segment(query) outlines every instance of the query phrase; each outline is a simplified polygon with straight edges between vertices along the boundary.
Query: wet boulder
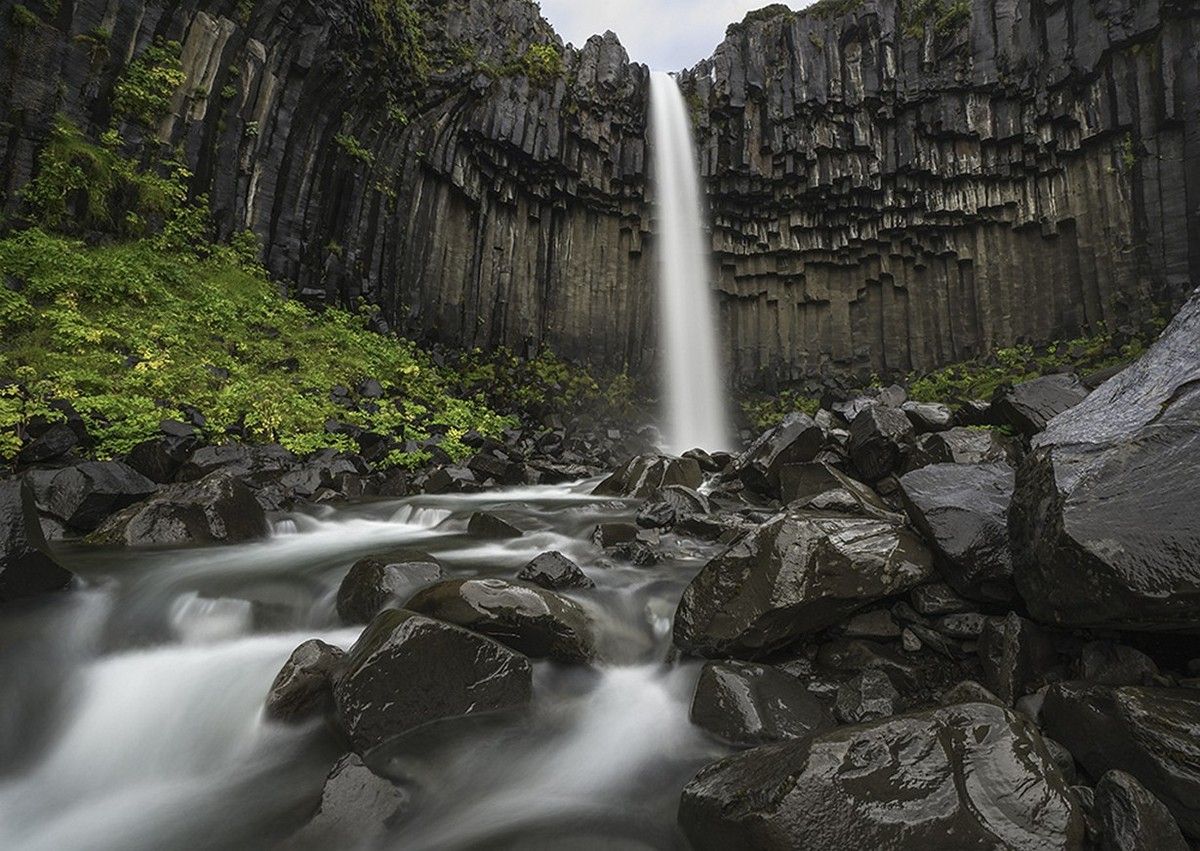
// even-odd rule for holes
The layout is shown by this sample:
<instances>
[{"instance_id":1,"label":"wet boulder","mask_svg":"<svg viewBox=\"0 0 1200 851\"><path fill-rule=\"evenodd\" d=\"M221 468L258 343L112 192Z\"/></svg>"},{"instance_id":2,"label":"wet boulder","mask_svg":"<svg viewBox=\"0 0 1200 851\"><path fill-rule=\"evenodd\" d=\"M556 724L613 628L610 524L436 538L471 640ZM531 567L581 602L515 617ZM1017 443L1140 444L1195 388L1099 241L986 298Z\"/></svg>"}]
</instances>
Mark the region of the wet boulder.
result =
<instances>
[{"instance_id":1,"label":"wet boulder","mask_svg":"<svg viewBox=\"0 0 1200 851\"><path fill-rule=\"evenodd\" d=\"M679 485L669 485L650 498L639 508L636 518L636 524L644 528L669 528L674 526L679 519L698 514L703 515L709 514L712 508L708 499L692 488Z\"/></svg>"},{"instance_id":2,"label":"wet boulder","mask_svg":"<svg viewBox=\"0 0 1200 851\"><path fill-rule=\"evenodd\" d=\"M125 461L130 467L155 482L162 484L172 482L181 467L201 443L194 425L165 419L159 424L162 436L144 441L132 447L125 457Z\"/></svg>"},{"instance_id":3,"label":"wet boulder","mask_svg":"<svg viewBox=\"0 0 1200 851\"><path fill-rule=\"evenodd\" d=\"M1200 629L1200 477L1197 473L1200 439L1200 361L1200 296L1197 292L1144 357L1101 386L1077 406L1051 421L1018 471L1010 519L1016 583L1034 617L1050 624L1148 630Z\"/></svg>"},{"instance_id":4,"label":"wet boulder","mask_svg":"<svg viewBox=\"0 0 1200 851\"><path fill-rule=\"evenodd\" d=\"M360 754L395 736L433 720L518 706L529 702L532 691L532 666L527 658L492 639L447 623L404 610L385 610L375 617L349 652L342 673L333 685L337 724Z\"/></svg>"},{"instance_id":5,"label":"wet boulder","mask_svg":"<svg viewBox=\"0 0 1200 851\"><path fill-rule=\"evenodd\" d=\"M874 406L863 411L855 417L851 424L849 450L851 459L855 467L866 481L875 482L901 469L904 459L915 443L915 431L908 417L899 409L883 406Z\"/></svg>"},{"instance_id":6,"label":"wet boulder","mask_svg":"<svg viewBox=\"0 0 1200 851\"><path fill-rule=\"evenodd\" d=\"M135 546L171 545L201 543L230 543L264 538L269 532L269 525L262 509L251 490L227 471L219 470L199 480L165 487L150 499L130 506L111 516L86 538L89 543Z\"/></svg>"},{"instance_id":7,"label":"wet boulder","mask_svg":"<svg viewBox=\"0 0 1200 851\"><path fill-rule=\"evenodd\" d=\"M517 528L503 519L489 512L474 512L468 522L468 534L478 538L493 540L499 540L517 538L521 537L523 533Z\"/></svg>"},{"instance_id":8,"label":"wet boulder","mask_svg":"<svg viewBox=\"0 0 1200 851\"><path fill-rule=\"evenodd\" d=\"M896 522L903 522L903 517L890 509L872 488L856 480L829 464L822 462L784 465L780 473L781 490L780 495L781 501L793 508L809 508L820 511L835 511L863 515Z\"/></svg>"},{"instance_id":9,"label":"wet boulder","mask_svg":"<svg viewBox=\"0 0 1200 851\"><path fill-rule=\"evenodd\" d=\"M1133 776L1123 771L1115 770L1105 773L1095 787L1094 807L1101 826L1100 851L1188 851L1189 847L1169 810Z\"/></svg>"},{"instance_id":10,"label":"wet boulder","mask_svg":"<svg viewBox=\"0 0 1200 851\"><path fill-rule=\"evenodd\" d=\"M577 602L532 584L495 578L449 579L420 590L403 605L405 609L486 635L533 658L547 658L566 663L586 663L595 656L595 642L591 619Z\"/></svg>"},{"instance_id":11,"label":"wet boulder","mask_svg":"<svg viewBox=\"0 0 1200 851\"><path fill-rule=\"evenodd\" d=\"M1200 840L1200 690L1102 686L1079 682L1055 683L1047 691L1042 713L1046 732L1067 747L1089 774L1098 778L1115 768L1130 773L1166 806L1187 836Z\"/></svg>"},{"instance_id":12,"label":"wet boulder","mask_svg":"<svg viewBox=\"0 0 1200 851\"><path fill-rule=\"evenodd\" d=\"M756 658L808 634L830 626L869 603L902 592L928 579L933 571L931 554L913 533L898 525L874 519L790 510L777 515L712 559L686 587L677 610L674 628L675 644L685 651L702 656Z\"/></svg>"},{"instance_id":13,"label":"wet boulder","mask_svg":"<svg viewBox=\"0 0 1200 851\"><path fill-rule=\"evenodd\" d=\"M389 602L400 603L420 587L444 578L443 566L433 556L417 550L401 549L364 556L355 562L340 583L336 600L338 615L345 624L367 623Z\"/></svg>"},{"instance_id":14,"label":"wet boulder","mask_svg":"<svg viewBox=\"0 0 1200 851\"><path fill-rule=\"evenodd\" d=\"M292 724L320 714L322 710L332 705L332 681L339 671L346 654L339 648L317 639L311 639L298 646L289 657L271 685L265 704L265 712L268 718Z\"/></svg>"},{"instance_id":15,"label":"wet boulder","mask_svg":"<svg viewBox=\"0 0 1200 851\"><path fill-rule=\"evenodd\" d=\"M387 835L388 830L397 825L407 813L411 804L410 793L386 778L372 772L357 753L347 753L337 760L326 780L318 810L311 820L286 843L284 847L299 849L324 848L359 848L372 847Z\"/></svg>"},{"instance_id":16,"label":"wet boulder","mask_svg":"<svg viewBox=\"0 0 1200 851\"><path fill-rule=\"evenodd\" d=\"M755 492L771 496L778 496L780 491L780 472L784 465L812 461L820 451L824 442L824 432L812 419L803 413L791 412L776 426L763 433L748 449L735 459L732 469L747 488Z\"/></svg>"},{"instance_id":17,"label":"wet boulder","mask_svg":"<svg viewBox=\"0 0 1200 851\"><path fill-rule=\"evenodd\" d=\"M697 851L824 849L886 848L890 851L927 851L931 848L977 848L1040 851L1083 848L1083 815L1033 727L1018 714L984 702L949 706L843 728L802 739L767 745L734 755L705 767L683 791L679 812L680 824Z\"/></svg>"},{"instance_id":18,"label":"wet boulder","mask_svg":"<svg viewBox=\"0 0 1200 851\"><path fill-rule=\"evenodd\" d=\"M839 720L845 723L851 724L874 720L894 715L898 711L900 704L900 694L886 673L878 669L868 669L859 673L838 687L834 710Z\"/></svg>"},{"instance_id":19,"label":"wet boulder","mask_svg":"<svg viewBox=\"0 0 1200 851\"><path fill-rule=\"evenodd\" d=\"M214 446L205 446L195 450L180 468L177 477L180 481L194 481L207 477L218 470L243 480L252 486L258 487L297 467L298 459L292 452L277 444L254 446L239 444L226 444Z\"/></svg>"},{"instance_id":20,"label":"wet boulder","mask_svg":"<svg viewBox=\"0 0 1200 851\"><path fill-rule=\"evenodd\" d=\"M959 427L943 432L919 435L915 447L906 458L905 469L910 471L934 464L950 463L961 464L978 464L1005 463L1015 467L1019 458L1019 451L1015 439L991 429L976 429Z\"/></svg>"},{"instance_id":21,"label":"wet boulder","mask_svg":"<svg viewBox=\"0 0 1200 851\"><path fill-rule=\"evenodd\" d=\"M600 482L593 491L595 495L640 498L645 499L668 485L681 485L695 489L701 484L703 476L698 462L693 458L682 458L673 456L648 454L636 456L630 459L607 478Z\"/></svg>"},{"instance_id":22,"label":"wet boulder","mask_svg":"<svg viewBox=\"0 0 1200 851\"><path fill-rule=\"evenodd\" d=\"M16 460L21 464L34 464L61 458L72 452L81 442L78 433L66 422L57 422L50 425L45 431L21 448Z\"/></svg>"},{"instance_id":23,"label":"wet boulder","mask_svg":"<svg viewBox=\"0 0 1200 851\"><path fill-rule=\"evenodd\" d=\"M549 590L594 588L595 584L574 561L557 551L548 551L537 556L521 569L516 578L523 581L532 583Z\"/></svg>"},{"instance_id":24,"label":"wet boulder","mask_svg":"<svg viewBox=\"0 0 1200 851\"><path fill-rule=\"evenodd\" d=\"M900 407L912 424L918 434L947 431L953 426L954 418L952 411L947 405L940 403L906 401Z\"/></svg>"},{"instance_id":25,"label":"wet boulder","mask_svg":"<svg viewBox=\"0 0 1200 851\"><path fill-rule=\"evenodd\" d=\"M801 737L831 728L833 721L823 703L805 688L799 680L771 666L744 662L724 661L706 663L697 682L690 709L691 722L730 743L753 745Z\"/></svg>"},{"instance_id":26,"label":"wet boulder","mask_svg":"<svg viewBox=\"0 0 1200 851\"><path fill-rule=\"evenodd\" d=\"M32 490L27 483L19 479L0 480L0 602L60 589L70 585L74 575L58 563L49 552L39 521Z\"/></svg>"},{"instance_id":27,"label":"wet boulder","mask_svg":"<svg viewBox=\"0 0 1200 851\"><path fill-rule=\"evenodd\" d=\"M1020 696L1041 686L1045 673L1057 664L1058 660L1051 637L1040 627L1011 611L1007 616L991 618L986 622L980 636L978 651L986 686L1010 706Z\"/></svg>"},{"instance_id":28,"label":"wet boulder","mask_svg":"<svg viewBox=\"0 0 1200 851\"><path fill-rule=\"evenodd\" d=\"M1012 555L1008 534L1007 515L1015 483L1015 472L1005 463L979 465L945 464L930 465L900 477L900 488L906 510L933 550L943 577L964 597L985 602L1009 602L1017 596L1013 580Z\"/></svg>"},{"instance_id":29,"label":"wet boulder","mask_svg":"<svg viewBox=\"0 0 1200 851\"><path fill-rule=\"evenodd\" d=\"M61 469L39 479L36 495L39 509L72 529L91 531L110 515L120 509L147 498L158 490L159 485L123 463L118 461L98 462L85 462Z\"/></svg>"},{"instance_id":30,"label":"wet boulder","mask_svg":"<svg viewBox=\"0 0 1200 851\"><path fill-rule=\"evenodd\" d=\"M1031 437L1044 429L1051 419L1083 401L1088 396L1088 390L1076 375L1067 373L1044 376L997 389L992 401L993 412L1026 436Z\"/></svg>"},{"instance_id":31,"label":"wet boulder","mask_svg":"<svg viewBox=\"0 0 1200 851\"><path fill-rule=\"evenodd\" d=\"M618 522L596 524L591 536L592 542L605 549L624 543L636 540L639 532L638 527L634 524Z\"/></svg>"},{"instance_id":32,"label":"wet boulder","mask_svg":"<svg viewBox=\"0 0 1200 851\"><path fill-rule=\"evenodd\" d=\"M1151 658L1135 648L1109 641L1092 641L1082 647L1079 663L1079 674L1081 679L1097 684L1118 686L1131 685L1156 685L1159 674L1157 666Z\"/></svg>"}]
</instances>

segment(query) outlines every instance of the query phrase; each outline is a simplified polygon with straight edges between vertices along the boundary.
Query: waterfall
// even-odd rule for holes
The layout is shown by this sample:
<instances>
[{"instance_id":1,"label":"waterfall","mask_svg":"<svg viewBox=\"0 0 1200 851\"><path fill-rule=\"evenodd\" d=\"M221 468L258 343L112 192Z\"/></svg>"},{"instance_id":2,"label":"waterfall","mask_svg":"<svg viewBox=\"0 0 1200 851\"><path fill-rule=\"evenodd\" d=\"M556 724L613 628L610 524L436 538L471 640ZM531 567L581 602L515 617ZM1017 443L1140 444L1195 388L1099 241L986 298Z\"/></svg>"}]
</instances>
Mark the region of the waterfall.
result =
<instances>
[{"instance_id":1,"label":"waterfall","mask_svg":"<svg viewBox=\"0 0 1200 851\"><path fill-rule=\"evenodd\" d=\"M660 358L665 414L666 450L678 453L697 446L710 451L731 448L731 433L726 410L726 390L718 369L716 330L712 301L710 256L703 244L698 170L689 118L681 92L671 75L656 71L651 76L651 105L654 182L659 235L658 257L660 330L665 356Z\"/></svg>"}]
</instances>

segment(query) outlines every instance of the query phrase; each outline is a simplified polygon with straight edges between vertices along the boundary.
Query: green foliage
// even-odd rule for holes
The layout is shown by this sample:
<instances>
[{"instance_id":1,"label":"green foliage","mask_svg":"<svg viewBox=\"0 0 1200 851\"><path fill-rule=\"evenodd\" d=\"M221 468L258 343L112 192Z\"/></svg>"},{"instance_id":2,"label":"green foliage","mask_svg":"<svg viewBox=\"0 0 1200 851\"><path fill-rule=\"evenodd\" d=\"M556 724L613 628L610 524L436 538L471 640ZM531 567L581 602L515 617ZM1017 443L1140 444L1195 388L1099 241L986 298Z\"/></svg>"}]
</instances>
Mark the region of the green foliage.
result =
<instances>
[{"instance_id":1,"label":"green foliage","mask_svg":"<svg viewBox=\"0 0 1200 851\"><path fill-rule=\"evenodd\" d=\"M397 63L399 72L413 84L420 85L428 78L430 65L425 36L421 26L420 14L408 0L370 0L369 6L372 13L374 33L382 43L389 58Z\"/></svg>"},{"instance_id":2,"label":"green foliage","mask_svg":"<svg viewBox=\"0 0 1200 851\"><path fill-rule=\"evenodd\" d=\"M819 0L801 11L799 15L816 17L826 19L837 17L856 11L862 8L864 0Z\"/></svg>"},{"instance_id":3,"label":"green foliage","mask_svg":"<svg viewBox=\"0 0 1200 851\"><path fill-rule=\"evenodd\" d=\"M180 60L181 48L179 42L157 39L148 46L142 55L125 66L114 88L113 99L114 115L128 118L148 127L153 126L169 112L171 98L186 80Z\"/></svg>"},{"instance_id":4,"label":"green foliage","mask_svg":"<svg viewBox=\"0 0 1200 851\"><path fill-rule=\"evenodd\" d=\"M179 163L165 163L166 176L151 168L143 168L134 160L121 154L121 138L113 131L105 132L98 143L90 142L76 125L60 116L56 121L47 144L39 154L35 179L21 191L39 223L53 229L79 227L111 231L123 236L140 236L151 224L159 224L185 212L189 172Z\"/></svg>"},{"instance_id":5,"label":"green foliage","mask_svg":"<svg viewBox=\"0 0 1200 851\"><path fill-rule=\"evenodd\" d=\"M373 164L375 159L375 153L364 146L355 136L348 134L336 134L334 138L336 143L350 156L354 159L368 166Z\"/></svg>"},{"instance_id":6,"label":"green foliage","mask_svg":"<svg viewBox=\"0 0 1200 851\"><path fill-rule=\"evenodd\" d=\"M242 233L228 245L205 244L202 250L165 246L157 237L95 247L35 227L0 241L0 276L21 283L18 290L0 288L0 374L18 382L3 386L0 405L0 458L16 452L19 429L33 416L46 413L49 398L70 399L84 418L101 457L120 453L155 434L160 419L179 416L183 404L205 411L211 438L219 439L228 427L242 425L253 440L276 441L299 453L326 447L350 448L345 436L324 433L324 422L331 418L402 439L424 440L433 430L446 433L444 448L455 458L469 454L460 439L471 428L493 436L515 422L484 403L458 372L437 366L410 342L369 332L364 315L330 308L318 314L280 295L256 260L257 241ZM357 387L366 376L377 378L385 389L385 398L346 409L331 400L332 386ZM391 463L416 464L421 457L397 453Z\"/></svg>"},{"instance_id":7,"label":"green foliage","mask_svg":"<svg viewBox=\"0 0 1200 851\"><path fill-rule=\"evenodd\" d=\"M740 23L735 23L728 26L726 32L726 38L732 38L744 31L747 27L753 24L782 18L786 23L796 19L797 15L790 7L781 3L775 3L755 10L749 11Z\"/></svg>"},{"instance_id":8,"label":"green foliage","mask_svg":"<svg viewBox=\"0 0 1200 851\"><path fill-rule=\"evenodd\" d=\"M518 60L519 72L527 76L532 82L543 83L556 79L562 75L563 67L562 56L557 45L550 43L532 43L528 48L524 55Z\"/></svg>"},{"instance_id":9,"label":"green foliage","mask_svg":"<svg viewBox=\"0 0 1200 851\"><path fill-rule=\"evenodd\" d=\"M39 25L41 21L32 11L22 4L15 4L12 9L12 22L15 26L33 28Z\"/></svg>"},{"instance_id":10,"label":"green foliage","mask_svg":"<svg viewBox=\"0 0 1200 851\"><path fill-rule=\"evenodd\" d=\"M926 25L932 21L935 32L939 37L949 36L970 20L971 12L970 0L952 0L948 3L944 0L905 0L901 25L905 33L911 37L919 39L924 37Z\"/></svg>"},{"instance_id":11,"label":"green foliage","mask_svg":"<svg viewBox=\"0 0 1200 851\"><path fill-rule=\"evenodd\" d=\"M747 420L758 430L764 430L779 424L788 413L798 411L813 416L819 408L819 400L793 391L784 391L777 396L753 395L741 401L740 406Z\"/></svg>"}]
</instances>

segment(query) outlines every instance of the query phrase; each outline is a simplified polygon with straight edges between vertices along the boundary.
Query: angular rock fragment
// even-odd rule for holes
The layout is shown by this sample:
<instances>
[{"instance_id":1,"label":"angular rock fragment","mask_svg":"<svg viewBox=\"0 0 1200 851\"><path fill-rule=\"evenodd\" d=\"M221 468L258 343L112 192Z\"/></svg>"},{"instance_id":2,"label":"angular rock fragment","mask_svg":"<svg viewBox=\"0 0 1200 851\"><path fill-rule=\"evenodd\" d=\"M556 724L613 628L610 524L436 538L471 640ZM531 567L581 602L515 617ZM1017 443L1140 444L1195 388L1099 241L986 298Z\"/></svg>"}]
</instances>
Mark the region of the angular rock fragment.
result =
<instances>
[{"instance_id":1,"label":"angular rock fragment","mask_svg":"<svg viewBox=\"0 0 1200 851\"><path fill-rule=\"evenodd\" d=\"M1032 379L998 390L993 399L993 411L1029 438L1043 430L1051 419L1083 401L1088 396L1088 390L1074 374L1055 374Z\"/></svg>"},{"instance_id":2,"label":"angular rock fragment","mask_svg":"<svg viewBox=\"0 0 1200 851\"><path fill-rule=\"evenodd\" d=\"M978 651L984 674L984 684L1009 705L1022 695L1041 684L1041 676L1058 662L1051 638L1037 625L1011 611L1005 618L990 618L981 632Z\"/></svg>"},{"instance_id":3,"label":"angular rock fragment","mask_svg":"<svg viewBox=\"0 0 1200 851\"><path fill-rule=\"evenodd\" d=\"M339 585L336 601L338 615L345 624L367 623L389 600L398 604L419 587L444 578L444 571L437 559L422 551L402 549L384 553L365 556L355 562Z\"/></svg>"},{"instance_id":4,"label":"angular rock fragment","mask_svg":"<svg viewBox=\"0 0 1200 851\"><path fill-rule=\"evenodd\" d=\"M1094 806L1101 825L1101 851L1188 851L1189 847L1169 810L1133 776L1123 771L1113 770L1104 774L1096 785Z\"/></svg>"},{"instance_id":5,"label":"angular rock fragment","mask_svg":"<svg viewBox=\"0 0 1200 851\"><path fill-rule=\"evenodd\" d=\"M339 648L317 639L312 639L301 644L293 651L273 682L265 702L265 711L268 717L280 721L292 723L319 714L327 702L331 704L333 679L339 671L346 654Z\"/></svg>"},{"instance_id":6,"label":"angular rock fragment","mask_svg":"<svg viewBox=\"0 0 1200 851\"><path fill-rule=\"evenodd\" d=\"M65 588L72 582L75 575L57 563L49 552L39 520L31 488L21 479L0 480L0 602Z\"/></svg>"},{"instance_id":7,"label":"angular rock fragment","mask_svg":"<svg viewBox=\"0 0 1200 851\"><path fill-rule=\"evenodd\" d=\"M522 531L503 519L489 512L474 512L468 522L468 534L478 538L498 540L516 538L523 536Z\"/></svg>"},{"instance_id":8,"label":"angular rock fragment","mask_svg":"<svg viewBox=\"0 0 1200 851\"><path fill-rule=\"evenodd\" d=\"M803 736L833 727L833 721L824 705L796 679L771 666L749 663L728 661L706 663L697 682L689 714L692 723L727 741L739 744L758 744Z\"/></svg>"},{"instance_id":9,"label":"angular rock fragment","mask_svg":"<svg viewBox=\"0 0 1200 851\"><path fill-rule=\"evenodd\" d=\"M40 510L62 521L66 526L83 531L92 531L110 515L120 509L147 498L158 490L158 485L122 462L115 461L99 462L92 461L78 464L55 471L40 481L36 495Z\"/></svg>"},{"instance_id":10,"label":"angular rock fragment","mask_svg":"<svg viewBox=\"0 0 1200 851\"><path fill-rule=\"evenodd\" d=\"M702 473L699 465L695 459L661 455L642 455L633 457L607 478L598 484L592 492L598 495L625 497L646 498L668 485L677 484L692 488L698 487L702 481Z\"/></svg>"},{"instance_id":11,"label":"angular rock fragment","mask_svg":"<svg viewBox=\"0 0 1200 851\"><path fill-rule=\"evenodd\" d=\"M318 811L309 822L289 840L286 847L299 849L371 847L406 815L411 802L410 794L389 780L372 772L357 753L347 753L336 762L327 777Z\"/></svg>"},{"instance_id":12,"label":"angular rock fragment","mask_svg":"<svg viewBox=\"0 0 1200 851\"><path fill-rule=\"evenodd\" d=\"M877 406L866 409L855 417L851 424L850 455L855 467L867 482L876 482L901 468L905 457L915 444L915 431L907 416L899 409L883 406Z\"/></svg>"},{"instance_id":13,"label":"angular rock fragment","mask_svg":"<svg viewBox=\"0 0 1200 851\"><path fill-rule=\"evenodd\" d=\"M743 453L733 462L733 470L747 487L759 493L778 497L780 487L780 472L784 465L812 461L821 449L824 441L824 432L812 419L803 413L793 412L787 415L781 423L765 432Z\"/></svg>"},{"instance_id":14,"label":"angular rock fragment","mask_svg":"<svg viewBox=\"0 0 1200 851\"><path fill-rule=\"evenodd\" d=\"M579 589L596 587L594 581L589 578L574 561L557 551L548 551L537 556L521 569L516 578L550 590L558 590L575 588Z\"/></svg>"}]
</instances>

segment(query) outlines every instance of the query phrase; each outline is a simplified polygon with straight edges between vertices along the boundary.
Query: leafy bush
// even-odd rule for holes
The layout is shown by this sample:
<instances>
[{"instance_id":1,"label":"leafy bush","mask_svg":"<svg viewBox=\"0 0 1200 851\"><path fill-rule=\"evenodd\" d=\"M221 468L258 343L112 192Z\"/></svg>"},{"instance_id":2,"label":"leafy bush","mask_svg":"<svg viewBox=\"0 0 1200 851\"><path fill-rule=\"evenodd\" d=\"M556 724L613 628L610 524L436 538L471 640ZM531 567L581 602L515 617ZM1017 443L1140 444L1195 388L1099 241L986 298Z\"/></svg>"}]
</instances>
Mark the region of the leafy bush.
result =
<instances>
[{"instance_id":1,"label":"leafy bush","mask_svg":"<svg viewBox=\"0 0 1200 851\"><path fill-rule=\"evenodd\" d=\"M179 42L156 39L142 55L125 66L116 84L113 95L114 115L128 117L150 128L169 112L171 98L186 80L180 60L181 48Z\"/></svg>"},{"instance_id":2,"label":"leafy bush","mask_svg":"<svg viewBox=\"0 0 1200 851\"><path fill-rule=\"evenodd\" d=\"M536 83L548 82L561 76L563 68L562 56L557 46L550 43L535 43L530 45L525 53L518 62L519 70Z\"/></svg>"}]
</instances>

